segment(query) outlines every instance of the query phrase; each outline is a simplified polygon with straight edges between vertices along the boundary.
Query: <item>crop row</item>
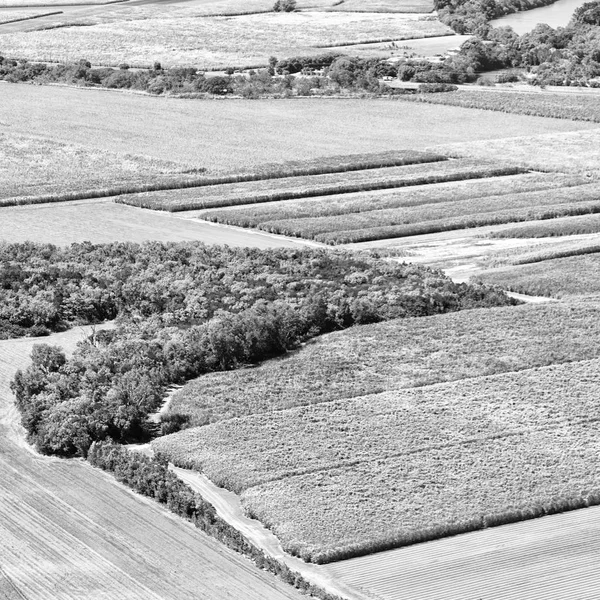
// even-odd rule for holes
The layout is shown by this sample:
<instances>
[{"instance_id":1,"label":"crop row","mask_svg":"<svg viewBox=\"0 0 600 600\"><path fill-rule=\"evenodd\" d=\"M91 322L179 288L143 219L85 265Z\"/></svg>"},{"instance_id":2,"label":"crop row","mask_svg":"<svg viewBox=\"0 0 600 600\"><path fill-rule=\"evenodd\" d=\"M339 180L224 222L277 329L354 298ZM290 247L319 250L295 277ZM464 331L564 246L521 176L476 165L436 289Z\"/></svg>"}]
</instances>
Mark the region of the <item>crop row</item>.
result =
<instances>
[{"instance_id":1,"label":"crop row","mask_svg":"<svg viewBox=\"0 0 600 600\"><path fill-rule=\"evenodd\" d=\"M482 179L472 179L390 190L385 190L363 193L345 194L330 196L326 199L319 197L273 204L255 205L204 212L201 216L205 220L245 227L256 227L266 222L277 220L306 218L327 217L380 210L471 199L492 196L572 186L585 183L582 177L559 174L534 172L522 174Z\"/></svg>"},{"instance_id":2,"label":"crop row","mask_svg":"<svg viewBox=\"0 0 600 600\"><path fill-rule=\"evenodd\" d=\"M461 180L483 178L521 173L523 169L513 166L485 164L469 159L461 159L449 161L441 161L434 164L420 164L374 169L366 169L351 173L332 173L304 177L298 176L269 183L264 181L242 185L222 185L167 193L130 195L119 197L116 201L144 208L173 211L184 211L267 202L377 190Z\"/></svg>"},{"instance_id":3,"label":"crop row","mask_svg":"<svg viewBox=\"0 0 600 600\"><path fill-rule=\"evenodd\" d=\"M587 184L557 190L528 192L462 200L417 206L326 217L279 220L262 223L259 228L270 232L308 238L331 244L348 243L414 235L504 223L543 219L600 212L600 184Z\"/></svg>"},{"instance_id":4,"label":"crop row","mask_svg":"<svg viewBox=\"0 0 600 600\"><path fill-rule=\"evenodd\" d=\"M591 234L600 232L600 215L585 215L587 216L574 217L534 223L523 226L512 227L491 233L487 236L495 239L510 238L533 238L578 235Z\"/></svg>"},{"instance_id":5,"label":"crop row","mask_svg":"<svg viewBox=\"0 0 600 600\"><path fill-rule=\"evenodd\" d=\"M557 363L600 357L600 309L589 304L564 306L561 302L494 309L477 309L427 317L394 320L381 324L366 325L327 335L311 342L285 359L269 361L254 368L208 374L190 382L173 398L169 414L186 420L193 426L232 418L394 390L520 370Z\"/></svg>"},{"instance_id":6,"label":"crop row","mask_svg":"<svg viewBox=\"0 0 600 600\"><path fill-rule=\"evenodd\" d=\"M477 280L493 285L497 285L516 292L532 295L557 297L557 298L594 295L600 294L600 279L597 275L600 271L600 253L560 258L529 264L498 268L477 277Z\"/></svg>"},{"instance_id":7,"label":"crop row","mask_svg":"<svg viewBox=\"0 0 600 600\"><path fill-rule=\"evenodd\" d=\"M434 104L442 104L468 108L473 108L518 114L585 121L600 122L600 108L596 95L555 93L545 94L538 92L521 92L517 93L499 90L488 91L474 90L460 90L451 94L420 94L416 96L400 96L403 101L419 101Z\"/></svg>"}]
</instances>

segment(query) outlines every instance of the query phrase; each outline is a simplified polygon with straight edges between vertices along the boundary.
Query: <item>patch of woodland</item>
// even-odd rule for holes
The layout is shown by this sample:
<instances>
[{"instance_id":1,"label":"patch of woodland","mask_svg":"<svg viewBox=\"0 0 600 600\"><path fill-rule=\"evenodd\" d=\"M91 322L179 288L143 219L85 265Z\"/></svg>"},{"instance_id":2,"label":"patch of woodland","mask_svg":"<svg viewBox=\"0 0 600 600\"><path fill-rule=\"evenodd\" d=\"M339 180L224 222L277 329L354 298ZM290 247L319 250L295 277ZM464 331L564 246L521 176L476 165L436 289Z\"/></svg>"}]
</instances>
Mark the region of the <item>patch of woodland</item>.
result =
<instances>
[{"instance_id":1,"label":"patch of woodland","mask_svg":"<svg viewBox=\"0 0 600 600\"><path fill-rule=\"evenodd\" d=\"M29 368L16 374L12 385L29 439L41 452L66 456L85 455L93 441L108 439L124 442L146 440L156 432L146 418L160 406L165 388L208 372L230 370L289 352L311 337L347 327L398 318L431 315L477 307L514 304L501 290L484 286L454 283L440 272L366 255L315 249L236 249L192 243L154 243L138 244L119 243L103 245L77 244L65 249L36 244L4 245L0 257L0 296L5 322L63 328L79 322L92 323L117 316L119 328L91 336L69 359L58 347L36 345ZM23 310L28 310L29 321L23 321Z\"/></svg>"}]
</instances>

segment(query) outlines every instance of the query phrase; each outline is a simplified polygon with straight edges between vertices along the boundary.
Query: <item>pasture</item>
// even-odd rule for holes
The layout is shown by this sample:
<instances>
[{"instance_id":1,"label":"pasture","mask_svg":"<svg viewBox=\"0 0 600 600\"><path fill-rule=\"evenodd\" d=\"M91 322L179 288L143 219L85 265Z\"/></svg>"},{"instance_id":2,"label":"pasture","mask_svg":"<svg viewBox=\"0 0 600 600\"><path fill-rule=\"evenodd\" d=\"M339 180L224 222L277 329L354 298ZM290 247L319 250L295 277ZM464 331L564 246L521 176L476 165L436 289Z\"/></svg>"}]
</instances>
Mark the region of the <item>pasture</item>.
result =
<instances>
[{"instance_id":1,"label":"pasture","mask_svg":"<svg viewBox=\"0 0 600 600\"><path fill-rule=\"evenodd\" d=\"M233 419L167 436L154 442L155 449L167 452L176 463L201 468L212 480L240 493L248 513L258 518L276 533L287 550L313 562L329 561L509 521L538 515L542 504L548 512L599 500L597 484L600 464L597 459L595 400L600 374L600 364L597 359L405 390L400 390Z\"/></svg>"},{"instance_id":2,"label":"pasture","mask_svg":"<svg viewBox=\"0 0 600 600\"><path fill-rule=\"evenodd\" d=\"M600 327L597 323L599 312L598 306L588 304L566 306L561 303L551 303L542 306L532 305L505 308L473 310L421 318L405 319L359 327L329 334L311 342L290 356L232 372L208 374L190 382L175 395L169 407L169 413L185 415L193 426L234 418L377 393L527 369L553 364L600 357Z\"/></svg>"},{"instance_id":3,"label":"pasture","mask_svg":"<svg viewBox=\"0 0 600 600\"><path fill-rule=\"evenodd\" d=\"M453 34L452 30L436 20L422 19L414 15L376 13L306 12L280 13L269 12L231 17L165 17L118 21L82 27L76 25L46 30L2 34L2 50L6 55L33 60L72 61L83 57L95 64L117 65L125 62L134 66L151 66L154 61L160 61L163 66L194 66L203 69L256 66L267 66L269 56L285 57L323 53L323 48L388 39L399 40Z\"/></svg>"}]
</instances>

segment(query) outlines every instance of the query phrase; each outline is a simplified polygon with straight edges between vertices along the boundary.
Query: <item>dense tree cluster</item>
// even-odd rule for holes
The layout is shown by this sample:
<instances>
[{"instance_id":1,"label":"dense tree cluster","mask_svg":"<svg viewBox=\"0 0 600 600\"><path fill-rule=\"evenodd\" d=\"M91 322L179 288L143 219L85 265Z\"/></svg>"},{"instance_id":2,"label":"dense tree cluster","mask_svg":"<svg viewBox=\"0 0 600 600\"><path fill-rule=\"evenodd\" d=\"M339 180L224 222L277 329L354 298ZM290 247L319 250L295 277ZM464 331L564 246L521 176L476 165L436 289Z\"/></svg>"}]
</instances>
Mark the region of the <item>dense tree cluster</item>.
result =
<instances>
[{"instance_id":1,"label":"dense tree cluster","mask_svg":"<svg viewBox=\"0 0 600 600\"><path fill-rule=\"evenodd\" d=\"M310 583L300 574L291 570L284 564L272 558L251 543L236 529L218 516L213 506L196 493L172 472L168 468L167 461L159 455L151 458L139 453L131 452L116 444L110 443L95 443L90 449L88 459L92 465L114 474L117 479L137 492L149 497L167 506L170 511L192 522L195 526L233 550L252 560L258 567L274 574L287 583L312 596L321 600L341 600L341 599Z\"/></svg>"},{"instance_id":2,"label":"dense tree cluster","mask_svg":"<svg viewBox=\"0 0 600 600\"><path fill-rule=\"evenodd\" d=\"M2 305L31 307L31 320L47 327L64 327L79 321L91 323L117 315L121 326L115 330L94 335L68 359L59 349L40 344L32 354L32 364L14 377L13 388L29 439L43 452L62 455L85 454L93 441L111 438L120 442L142 439L149 434L147 416L159 406L165 386L211 371L231 369L286 352L312 336L353 325L403 317L428 315L474 307L510 304L505 294L482 286L457 284L436 271L367 256L318 249L280 250L233 249L192 243L166 244L153 242L141 245L121 243L103 245L75 244L67 249L31 244L4 245L0 254L3 272L10 275L2 286ZM9 324L21 315L4 312ZM12 276L18 263L23 276Z\"/></svg>"}]
</instances>

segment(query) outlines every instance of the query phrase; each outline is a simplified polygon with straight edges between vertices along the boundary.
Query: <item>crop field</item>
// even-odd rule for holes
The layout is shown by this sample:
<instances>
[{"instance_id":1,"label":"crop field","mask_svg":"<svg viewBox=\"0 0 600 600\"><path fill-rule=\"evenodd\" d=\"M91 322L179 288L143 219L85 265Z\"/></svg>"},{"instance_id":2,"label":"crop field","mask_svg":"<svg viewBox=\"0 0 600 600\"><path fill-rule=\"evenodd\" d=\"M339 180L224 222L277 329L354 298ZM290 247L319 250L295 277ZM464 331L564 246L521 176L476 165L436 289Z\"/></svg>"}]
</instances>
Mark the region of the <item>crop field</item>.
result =
<instances>
[{"instance_id":1,"label":"crop field","mask_svg":"<svg viewBox=\"0 0 600 600\"><path fill-rule=\"evenodd\" d=\"M37 9L31 8L15 11L2 11L2 6L0 3L0 24L2 24L31 19L34 18L51 14L56 11L51 11L51 9Z\"/></svg>"},{"instance_id":2,"label":"crop field","mask_svg":"<svg viewBox=\"0 0 600 600\"><path fill-rule=\"evenodd\" d=\"M593 502L598 500L597 478L600 473L595 406L600 374L598 359L472 379L409 390L401 390L256 415L192 429L157 440L154 448L167 452L176 463L201 468L215 482L241 493L246 510L273 530L289 551L311 561L326 561L408 543L521 518L541 504L553 511L566 506L565 500L583 502L595 489Z\"/></svg>"},{"instance_id":3,"label":"crop field","mask_svg":"<svg viewBox=\"0 0 600 600\"><path fill-rule=\"evenodd\" d=\"M318 197L292 201L267 203L259 206L247 206L224 210L214 210L198 213L203 219L245 227L258 227L273 220L325 217L439 203L530 191L547 190L585 183L585 178L558 174L536 173L524 173L516 175L507 175L500 177L487 177L483 179L469 179L444 183L411 186L407 189L379 190L371 192L364 192L333 195L326 198Z\"/></svg>"},{"instance_id":4,"label":"crop field","mask_svg":"<svg viewBox=\"0 0 600 600\"><path fill-rule=\"evenodd\" d=\"M600 212L600 187L597 183L554 189L550 195L547 190L500 195L442 202L330 216L306 217L275 219L257 224L259 228L274 233L307 238L330 244L351 243L476 227L487 225L543 219ZM233 224L244 224L244 220L236 221L234 211L220 212L218 220ZM209 213L202 218L212 218Z\"/></svg>"},{"instance_id":5,"label":"crop field","mask_svg":"<svg viewBox=\"0 0 600 600\"><path fill-rule=\"evenodd\" d=\"M394 13L431 13L434 9L434 3L430 0L403 0L399 1L395 0L342 0L342 2L335 2L333 7L328 10L344 12L371 12Z\"/></svg>"},{"instance_id":6,"label":"crop field","mask_svg":"<svg viewBox=\"0 0 600 600\"><path fill-rule=\"evenodd\" d=\"M598 275L600 267L600 253L551 259L531 264L503 267L492 269L481 275L476 279L492 285L497 285L515 292L533 295L560 298L587 296L592 296L600 294L600 279Z\"/></svg>"},{"instance_id":7,"label":"crop field","mask_svg":"<svg viewBox=\"0 0 600 600\"><path fill-rule=\"evenodd\" d=\"M591 234L600 232L600 215L586 215L579 217L573 217L533 223L516 227L503 229L488 235L491 239L514 238L529 238L552 237Z\"/></svg>"},{"instance_id":8,"label":"crop field","mask_svg":"<svg viewBox=\"0 0 600 600\"><path fill-rule=\"evenodd\" d=\"M229 372L209 374L190 382L173 397L169 413L186 415L193 426L238 417L401 389L520 370L552 364L600 357L600 340L599 307L589 304L550 303L545 305L528 305L490 310L473 310L421 318L403 319L355 328L327 335L311 342L289 357L270 361L256 367Z\"/></svg>"},{"instance_id":9,"label":"crop field","mask_svg":"<svg viewBox=\"0 0 600 600\"><path fill-rule=\"evenodd\" d=\"M0 179L3 183L0 193L0 205L26 202L33 197L42 196L51 201L66 199L75 193L98 189L132 187L134 189L161 183L171 185L193 178L192 174L185 174L186 166L143 156L127 155L62 143L42 138L0 133ZM188 170L193 173L194 169L188 166Z\"/></svg>"},{"instance_id":10,"label":"crop field","mask_svg":"<svg viewBox=\"0 0 600 600\"><path fill-rule=\"evenodd\" d=\"M600 95L572 94L574 93L563 94L555 92L518 92L495 90L459 90L453 93L437 94L421 94L414 96L403 96L402 100L441 104L527 115L532 115L563 119L588 121L600 123Z\"/></svg>"},{"instance_id":11,"label":"crop field","mask_svg":"<svg viewBox=\"0 0 600 600\"><path fill-rule=\"evenodd\" d=\"M319 158L334 155L380 152L409 149L422 150L435 145L461 141L492 140L505 137L530 136L544 133L590 129L593 124L422 104L399 104L390 100L330 99L298 99L291 104L288 100L250 100L193 102L188 100L135 95L92 89L1 84L2 88L2 112L0 116L0 132L20 134L39 136L67 143L120 153L135 154L218 170L234 171L268 163ZM594 152L594 140L589 138L587 152ZM248 147L256 148L255 152L247 152ZM491 157L506 156L508 151Z\"/></svg>"},{"instance_id":12,"label":"crop field","mask_svg":"<svg viewBox=\"0 0 600 600\"><path fill-rule=\"evenodd\" d=\"M117 201L145 208L175 211L186 211L209 208L286 200L300 198L404 187L439 182L481 178L515 174L523 171L517 167L489 164L482 164L478 161L462 160L453 160L420 164L308 176L247 182L242 184L229 184L173 191L143 193L121 196Z\"/></svg>"},{"instance_id":13,"label":"crop field","mask_svg":"<svg viewBox=\"0 0 600 600\"><path fill-rule=\"evenodd\" d=\"M233 17L192 17L128 20L83 27L73 26L49 30L11 33L2 36L2 49L6 55L29 59L65 61L79 60L83 56L94 64L117 65L124 62L136 66L151 66L154 61L160 61L163 66L194 65L200 68L224 68L232 65L240 67L266 65L270 56L283 57L322 53L322 48L338 45L385 39L407 39L452 34L452 30L436 20L421 20L413 15L370 13L297 12L289 13L271 12Z\"/></svg>"},{"instance_id":14,"label":"crop field","mask_svg":"<svg viewBox=\"0 0 600 600\"><path fill-rule=\"evenodd\" d=\"M510 161L523 167L548 171L580 173L598 177L600 173L600 128L587 131L569 132L563 132L555 134L533 135L524 135L510 138L471 143L455 143L436 148L436 150L458 156L476 158L482 160L491 160L501 156Z\"/></svg>"}]
</instances>

